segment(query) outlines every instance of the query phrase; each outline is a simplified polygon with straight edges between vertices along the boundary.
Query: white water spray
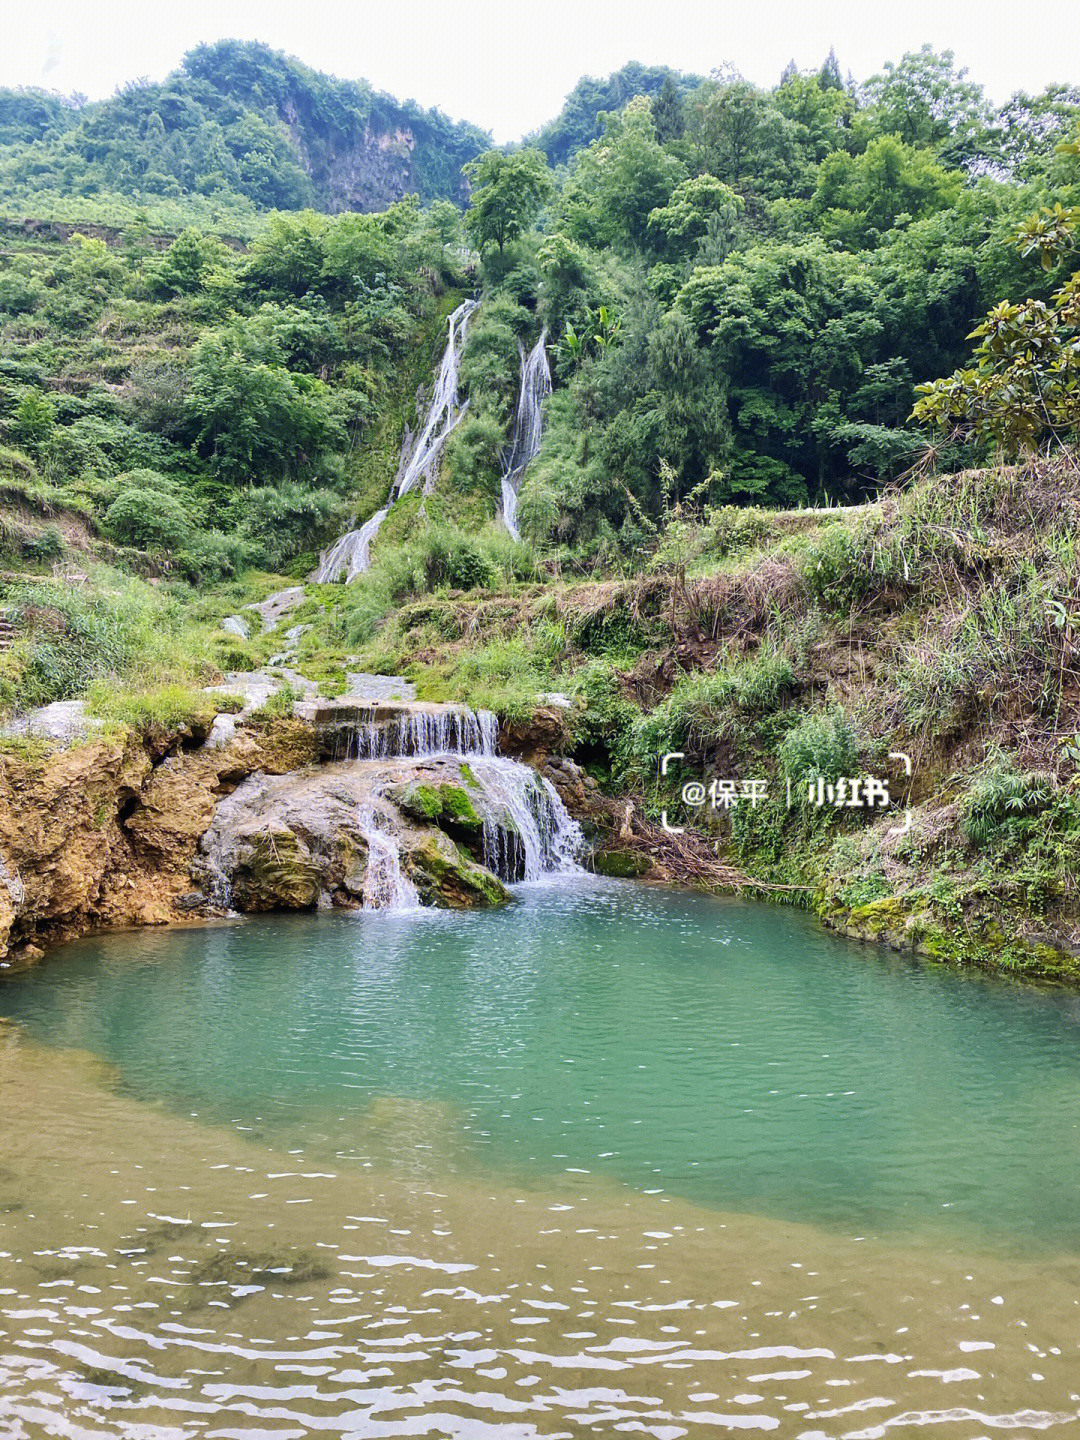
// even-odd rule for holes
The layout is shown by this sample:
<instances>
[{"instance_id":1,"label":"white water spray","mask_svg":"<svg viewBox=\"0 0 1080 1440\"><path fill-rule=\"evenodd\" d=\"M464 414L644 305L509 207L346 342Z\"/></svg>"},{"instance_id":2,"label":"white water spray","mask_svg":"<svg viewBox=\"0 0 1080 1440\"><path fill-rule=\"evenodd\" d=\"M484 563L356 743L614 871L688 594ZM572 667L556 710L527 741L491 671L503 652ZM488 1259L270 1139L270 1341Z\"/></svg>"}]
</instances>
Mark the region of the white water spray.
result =
<instances>
[{"instance_id":1,"label":"white water spray","mask_svg":"<svg viewBox=\"0 0 1080 1440\"><path fill-rule=\"evenodd\" d=\"M343 575L347 583L368 569L370 564L370 546L389 510L388 505L378 511L359 529L346 533L326 552L320 557L320 564L313 577L318 583L330 583Z\"/></svg>"},{"instance_id":2,"label":"white water spray","mask_svg":"<svg viewBox=\"0 0 1080 1440\"><path fill-rule=\"evenodd\" d=\"M419 905L419 898L415 887L402 873L400 862L400 851L397 838L382 827L380 822L385 818L372 804L362 804L357 812L357 829L368 845L368 858L363 884L363 907L365 911L416 909Z\"/></svg>"},{"instance_id":3,"label":"white water spray","mask_svg":"<svg viewBox=\"0 0 1080 1440\"><path fill-rule=\"evenodd\" d=\"M550 395L552 387L550 368L546 350L546 328L528 355L521 346L521 380L519 400L510 447L504 456L504 467L501 481L503 522L514 540L520 540L516 519L518 490L524 471L539 451L543 432L543 402Z\"/></svg>"},{"instance_id":4,"label":"white water spray","mask_svg":"<svg viewBox=\"0 0 1080 1440\"><path fill-rule=\"evenodd\" d=\"M363 526L344 535L320 557L320 563L312 577L317 583L331 583L342 578L348 583L369 568L371 546L394 501L410 491L422 480L424 493L429 495L434 487L443 446L467 409L467 402L461 404L458 394L458 376L468 323L478 304L470 298L457 307L449 317L447 341L431 400L415 446L407 429L403 445L402 460L388 503L368 519Z\"/></svg>"},{"instance_id":5,"label":"white water spray","mask_svg":"<svg viewBox=\"0 0 1080 1440\"><path fill-rule=\"evenodd\" d=\"M361 720L347 737L347 748L350 758L369 759L427 758L437 756L495 756L498 722L494 713L486 710L474 711L470 707L445 705L428 708L414 707L403 708L394 718L379 723L370 711L371 718Z\"/></svg>"},{"instance_id":6,"label":"white water spray","mask_svg":"<svg viewBox=\"0 0 1080 1440\"><path fill-rule=\"evenodd\" d=\"M460 363L469 321L479 302L470 299L463 302L448 318L448 340L425 421L414 449L396 485L397 497L408 493L423 478L425 494L431 493L436 478L438 461L447 439L467 409L467 403L460 405L457 387Z\"/></svg>"},{"instance_id":7,"label":"white water spray","mask_svg":"<svg viewBox=\"0 0 1080 1440\"><path fill-rule=\"evenodd\" d=\"M573 873L580 869L577 859L584 845L583 835L550 782L522 763L507 758L483 757L469 763L477 781L494 808L504 811L512 822L513 830L485 821L483 833L483 864L505 880L537 880L548 874Z\"/></svg>"},{"instance_id":8,"label":"white water spray","mask_svg":"<svg viewBox=\"0 0 1080 1440\"><path fill-rule=\"evenodd\" d=\"M349 746L358 761L468 757L471 776L487 802L481 840L483 864L505 882L534 881L553 874L577 872L584 841L580 830L550 782L522 762L496 755L498 723L494 713L462 706L410 707L389 722L377 723L374 719L358 724ZM415 889L401 875L397 837L377 827L366 804L361 809L359 828L369 843L369 867L376 867L370 885L365 878L364 909L409 908L417 904Z\"/></svg>"}]
</instances>

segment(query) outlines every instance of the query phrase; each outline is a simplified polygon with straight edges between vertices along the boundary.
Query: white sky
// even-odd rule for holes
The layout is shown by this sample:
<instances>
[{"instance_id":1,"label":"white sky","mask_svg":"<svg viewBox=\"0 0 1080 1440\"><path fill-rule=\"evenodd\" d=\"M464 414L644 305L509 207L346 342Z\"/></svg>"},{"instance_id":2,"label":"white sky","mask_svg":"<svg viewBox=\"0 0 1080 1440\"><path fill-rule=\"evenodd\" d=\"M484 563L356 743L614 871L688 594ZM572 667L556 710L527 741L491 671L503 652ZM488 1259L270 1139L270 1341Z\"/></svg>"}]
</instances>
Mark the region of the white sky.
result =
<instances>
[{"instance_id":1,"label":"white sky","mask_svg":"<svg viewBox=\"0 0 1080 1440\"><path fill-rule=\"evenodd\" d=\"M863 81L888 60L925 43L951 50L996 101L1020 89L1037 90L1054 81L1080 83L1080 9L1074 0L817 0L758 0L741 4L702 0L623 0L619 3L560 0L523 4L516 0L353 0L348 5L324 0L183 0L179 3L115 0L40 0L31 4L7 2L0 30L0 85L34 85L101 98L133 78L162 79L196 43L227 37L259 39L333 75L364 79L401 99L412 98L493 131L497 142L518 138L554 115L581 74L606 75L631 59L705 73L729 61L758 84L773 85L789 58L801 68L817 67L833 45L843 72Z\"/></svg>"}]
</instances>

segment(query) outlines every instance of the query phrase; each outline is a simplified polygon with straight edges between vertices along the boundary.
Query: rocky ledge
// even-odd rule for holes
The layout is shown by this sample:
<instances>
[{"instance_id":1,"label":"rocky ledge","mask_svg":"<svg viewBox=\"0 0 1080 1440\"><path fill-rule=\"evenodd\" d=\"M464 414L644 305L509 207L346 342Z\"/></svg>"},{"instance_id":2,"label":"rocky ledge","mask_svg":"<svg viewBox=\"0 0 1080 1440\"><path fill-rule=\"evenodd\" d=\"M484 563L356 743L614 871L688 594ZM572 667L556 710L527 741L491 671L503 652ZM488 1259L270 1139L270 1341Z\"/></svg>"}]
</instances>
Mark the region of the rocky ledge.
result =
<instances>
[{"instance_id":1,"label":"rocky ledge","mask_svg":"<svg viewBox=\"0 0 1080 1440\"><path fill-rule=\"evenodd\" d=\"M0 971L35 963L47 947L91 930L173 922L237 910L380 906L395 898L393 886L402 886L406 901L453 908L502 904L509 896L504 884L538 873L568 839L575 852L582 837L563 807L586 819L593 784L572 763L546 759L539 775L494 756L495 718L456 707L383 701L318 704L310 715L268 717L255 710L219 717L212 726L141 735L129 730L82 730L72 737L30 736L0 753ZM448 748L479 746L482 755L423 754L445 742ZM327 757L342 752L372 756L341 763Z\"/></svg>"},{"instance_id":2,"label":"rocky ledge","mask_svg":"<svg viewBox=\"0 0 1080 1440\"><path fill-rule=\"evenodd\" d=\"M246 911L330 906L375 908L393 899L394 883L412 887L420 904L453 908L499 904L510 898L501 880L482 863L494 853L511 853L517 837L512 818L489 800L478 785L466 761L440 757L421 761L373 761L326 765L286 776L253 775L221 802L203 839L191 872L203 887L195 903L222 903Z\"/></svg>"}]
</instances>

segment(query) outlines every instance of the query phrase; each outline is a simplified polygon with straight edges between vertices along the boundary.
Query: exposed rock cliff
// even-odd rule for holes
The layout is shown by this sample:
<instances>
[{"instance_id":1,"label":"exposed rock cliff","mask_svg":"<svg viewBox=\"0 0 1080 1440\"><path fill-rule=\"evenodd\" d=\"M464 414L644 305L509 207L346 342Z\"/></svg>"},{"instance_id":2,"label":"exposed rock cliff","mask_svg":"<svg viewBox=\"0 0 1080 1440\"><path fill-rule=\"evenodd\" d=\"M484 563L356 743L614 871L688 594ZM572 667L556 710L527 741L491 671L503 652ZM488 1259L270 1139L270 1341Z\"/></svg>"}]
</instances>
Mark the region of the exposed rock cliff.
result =
<instances>
[{"instance_id":1,"label":"exposed rock cliff","mask_svg":"<svg viewBox=\"0 0 1080 1440\"><path fill-rule=\"evenodd\" d=\"M164 923L182 913L175 902L191 888L190 868L199 838L210 824L218 799L256 769L282 773L312 754L312 736L308 728L287 722L271 731L239 731L227 746L184 749L202 738L188 733L145 740L126 730L68 746L28 747L25 753L0 754L0 967L9 968L38 959L44 946L93 928Z\"/></svg>"},{"instance_id":2,"label":"exposed rock cliff","mask_svg":"<svg viewBox=\"0 0 1080 1440\"><path fill-rule=\"evenodd\" d=\"M494 742L472 711L433 706L381 705L363 709L342 701L304 718L224 717L229 723L140 736L128 730L78 732L61 740L17 739L0 756L0 969L35 963L47 946L93 929L158 924L230 908L248 911L411 903L454 908L500 904L509 897L503 883L562 864L581 835L559 803L561 792L577 809L586 792L581 771L550 766L554 786L493 753ZM377 758L321 764L342 743L349 754L361 734ZM467 748L472 740L485 754L424 753L441 746Z\"/></svg>"},{"instance_id":3,"label":"exposed rock cliff","mask_svg":"<svg viewBox=\"0 0 1080 1440\"><path fill-rule=\"evenodd\" d=\"M373 903L372 882L387 885L389 877L373 874L371 859L373 836L392 840L402 877L422 903L451 908L502 903L509 896L499 880L467 853L467 844L478 858L483 824L509 826L506 817L495 814L481 794L466 794L465 762L439 758L418 763L397 761L332 764L284 776L253 775L221 803L206 831L192 872L209 894L224 887L232 904L241 910L310 909L321 903L351 908Z\"/></svg>"}]
</instances>

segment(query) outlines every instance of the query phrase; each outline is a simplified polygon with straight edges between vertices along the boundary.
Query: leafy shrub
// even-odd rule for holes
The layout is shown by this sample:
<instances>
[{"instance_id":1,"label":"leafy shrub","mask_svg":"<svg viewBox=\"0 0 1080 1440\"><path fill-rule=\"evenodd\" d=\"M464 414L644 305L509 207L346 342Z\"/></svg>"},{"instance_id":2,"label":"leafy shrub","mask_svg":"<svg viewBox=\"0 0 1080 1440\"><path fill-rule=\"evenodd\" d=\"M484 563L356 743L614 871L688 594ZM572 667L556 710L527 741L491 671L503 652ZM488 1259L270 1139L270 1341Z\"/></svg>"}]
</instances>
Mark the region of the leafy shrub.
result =
<instances>
[{"instance_id":1,"label":"leafy shrub","mask_svg":"<svg viewBox=\"0 0 1080 1440\"><path fill-rule=\"evenodd\" d=\"M506 441L506 431L500 420L489 411L481 409L474 413L470 413L458 426L447 445L443 467L449 484L464 492L477 487L493 490L499 473L500 456Z\"/></svg>"},{"instance_id":2,"label":"leafy shrub","mask_svg":"<svg viewBox=\"0 0 1080 1440\"><path fill-rule=\"evenodd\" d=\"M1018 837L1022 827L1015 822L1037 815L1044 810L1052 795L1053 779L1048 773L1018 770L1013 762L999 752L994 752L961 801L961 830L971 844L981 849Z\"/></svg>"},{"instance_id":3,"label":"leafy shrub","mask_svg":"<svg viewBox=\"0 0 1080 1440\"><path fill-rule=\"evenodd\" d=\"M43 287L35 280L13 271L8 271L0 274L0 313L15 316L31 313L39 306L44 293Z\"/></svg>"},{"instance_id":4,"label":"leafy shrub","mask_svg":"<svg viewBox=\"0 0 1080 1440\"><path fill-rule=\"evenodd\" d=\"M855 525L841 522L831 523L804 550L802 559L803 577L808 589L833 611L844 613L869 596L889 585L907 581L907 567L895 537L888 534L878 519L872 519Z\"/></svg>"},{"instance_id":5,"label":"leafy shrub","mask_svg":"<svg viewBox=\"0 0 1080 1440\"><path fill-rule=\"evenodd\" d=\"M290 482L254 488L243 493L243 527L253 546L269 569L278 569L295 555L312 547L310 542L324 538L338 514L338 499L331 491Z\"/></svg>"},{"instance_id":6,"label":"leafy shrub","mask_svg":"<svg viewBox=\"0 0 1080 1440\"><path fill-rule=\"evenodd\" d=\"M707 526L704 549L707 553L723 558L751 549L772 533L767 513L755 508L747 508L729 505L708 508L706 516Z\"/></svg>"},{"instance_id":7,"label":"leafy shrub","mask_svg":"<svg viewBox=\"0 0 1080 1440\"><path fill-rule=\"evenodd\" d=\"M192 526L182 503L170 493L140 488L130 488L123 491L109 507L105 516L105 528L117 541L147 549L174 549L183 545L190 535Z\"/></svg>"},{"instance_id":8,"label":"leafy shrub","mask_svg":"<svg viewBox=\"0 0 1080 1440\"><path fill-rule=\"evenodd\" d=\"M45 562L61 559L66 552L67 547L63 535L54 523L44 527L40 533L25 542L22 547L24 556L32 561Z\"/></svg>"},{"instance_id":9,"label":"leafy shrub","mask_svg":"<svg viewBox=\"0 0 1080 1440\"><path fill-rule=\"evenodd\" d=\"M790 730L779 747L780 768L785 778L797 783L820 777L828 782L858 773L861 760L859 736L851 719L841 706L828 710L807 715Z\"/></svg>"},{"instance_id":10,"label":"leafy shrub","mask_svg":"<svg viewBox=\"0 0 1080 1440\"><path fill-rule=\"evenodd\" d=\"M181 574L195 584L209 584L236 577L255 562L257 547L238 534L225 534L217 530L202 530L192 534L186 545L176 554L176 564Z\"/></svg>"}]
</instances>

